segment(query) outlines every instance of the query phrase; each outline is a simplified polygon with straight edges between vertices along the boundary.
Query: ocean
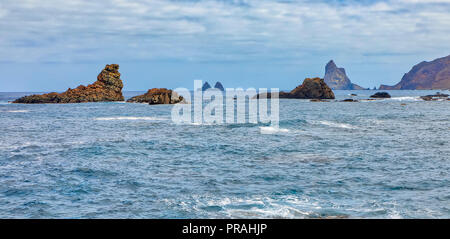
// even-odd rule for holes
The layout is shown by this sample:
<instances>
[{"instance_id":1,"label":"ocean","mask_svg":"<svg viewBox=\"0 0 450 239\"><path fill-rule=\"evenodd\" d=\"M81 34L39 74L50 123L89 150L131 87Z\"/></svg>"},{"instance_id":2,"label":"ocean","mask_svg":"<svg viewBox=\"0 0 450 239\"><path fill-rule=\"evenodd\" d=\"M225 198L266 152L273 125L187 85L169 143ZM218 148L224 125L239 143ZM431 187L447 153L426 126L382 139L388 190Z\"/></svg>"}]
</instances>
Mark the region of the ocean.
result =
<instances>
[{"instance_id":1,"label":"ocean","mask_svg":"<svg viewBox=\"0 0 450 239\"><path fill-rule=\"evenodd\" d=\"M0 93L0 218L450 218L450 101L423 102L420 97L437 91L388 91L394 98L365 102L310 102L306 100L280 100L280 128L275 128L265 124L175 125L171 120L171 105L153 105L118 102L100 103L23 105L7 102L29 93ZM350 98L349 93L358 93L358 98L365 99L377 91L335 91L338 100ZM126 99L143 92L125 92Z\"/></svg>"}]
</instances>

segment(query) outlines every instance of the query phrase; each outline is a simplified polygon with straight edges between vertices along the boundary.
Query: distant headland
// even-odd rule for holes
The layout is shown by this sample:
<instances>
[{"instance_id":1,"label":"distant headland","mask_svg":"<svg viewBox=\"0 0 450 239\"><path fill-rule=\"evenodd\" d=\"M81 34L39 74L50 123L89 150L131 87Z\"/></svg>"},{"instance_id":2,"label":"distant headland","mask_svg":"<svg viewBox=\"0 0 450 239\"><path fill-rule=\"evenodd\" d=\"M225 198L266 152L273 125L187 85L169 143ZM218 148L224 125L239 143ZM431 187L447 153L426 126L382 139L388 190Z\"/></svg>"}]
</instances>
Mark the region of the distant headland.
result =
<instances>
[{"instance_id":1,"label":"distant headland","mask_svg":"<svg viewBox=\"0 0 450 239\"><path fill-rule=\"evenodd\" d=\"M424 61L416 65L407 73L403 77L399 83L393 86L381 85L379 89L382 90L420 90L443 89L450 89L450 54L449 56L436 59L430 62Z\"/></svg>"}]
</instances>

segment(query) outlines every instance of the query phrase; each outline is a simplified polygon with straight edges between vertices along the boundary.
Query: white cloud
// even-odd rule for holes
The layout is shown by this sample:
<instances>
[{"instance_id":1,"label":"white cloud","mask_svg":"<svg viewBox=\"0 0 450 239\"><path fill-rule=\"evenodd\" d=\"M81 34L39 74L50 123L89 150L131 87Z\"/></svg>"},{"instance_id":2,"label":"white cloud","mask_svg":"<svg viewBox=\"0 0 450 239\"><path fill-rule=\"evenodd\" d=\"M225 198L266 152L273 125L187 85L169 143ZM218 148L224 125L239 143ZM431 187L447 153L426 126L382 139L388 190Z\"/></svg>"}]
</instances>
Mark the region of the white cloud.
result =
<instances>
[{"instance_id":1,"label":"white cloud","mask_svg":"<svg viewBox=\"0 0 450 239\"><path fill-rule=\"evenodd\" d=\"M0 10L0 61L28 62L45 61L74 61L123 59L132 60L155 59L169 59L205 61L280 59L289 61L325 52L360 55L367 54L416 54L425 52L430 53L449 51L450 31L450 0L418 0L386 1L369 4L361 4L354 1L344 4L331 4L307 1L283 2L261 0L233 1L228 2L208 0L202 1L123 0L101 1L75 0L69 1L49 0L45 1L27 0L3 0Z\"/></svg>"}]
</instances>

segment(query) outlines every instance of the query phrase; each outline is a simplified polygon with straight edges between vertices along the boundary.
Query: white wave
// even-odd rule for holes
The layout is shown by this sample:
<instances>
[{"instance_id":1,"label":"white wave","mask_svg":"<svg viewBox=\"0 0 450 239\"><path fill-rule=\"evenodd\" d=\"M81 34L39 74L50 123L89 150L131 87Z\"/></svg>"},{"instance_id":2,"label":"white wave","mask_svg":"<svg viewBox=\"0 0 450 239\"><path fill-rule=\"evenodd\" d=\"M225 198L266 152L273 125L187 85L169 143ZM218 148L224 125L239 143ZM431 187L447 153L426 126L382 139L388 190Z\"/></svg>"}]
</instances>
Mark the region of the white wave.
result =
<instances>
[{"instance_id":1,"label":"white wave","mask_svg":"<svg viewBox=\"0 0 450 239\"><path fill-rule=\"evenodd\" d=\"M166 201L167 204L180 206L186 210L204 211L204 207L218 206L222 208L222 213L229 218L306 218L311 216L314 210L320 209L320 205L304 197L298 196L284 196L281 200L263 196L259 196L242 198L228 197L220 198L204 196L197 196L193 195L189 200L180 202L176 200L172 201Z\"/></svg>"},{"instance_id":2,"label":"white wave","mask_svg":"<svg viewBox=\"0 0 450 239\"><path fill-rule=\"evenodd\" d=\"M406 96L402 97L394 97L385 99L383 100L400 101L419 101L421 100L420 97Z\"/></svg>"},{"instance_id":3,"label":"white wave","mask_svg":"<svg viewBox=\"0 0 450 239\"><path fill-rule=\"evenodd\" d=\"M326 121L318 121L319 124L325 125L331 127L339 128L350 129L356 129L358 128L354 126L349 124L341 123Z\"/></svg>"},{"instance_id":4,"label":"white wave","mask_svg":"<svg viewBox=\"0 0 450 239\"><path fill-rule=\"evenodd\" d=\"M95 120L104 121L124 120L132 120L149 121L159 121L168 120L164 118L148 117L131 117L121 116L119 117L102 117L94 118Z\"/></svg>"},{"instance_id":5,"label":"white wave","mask_svg":"<svg viewBox=\"0 0 450 239\"><path fill-rule=\"evenodd\" d=\"M261 134L269 134L282 133L286 133L290 131L287 129L276 127L271 126L269 127L259 127L260 129Z\"/></svg>"},{"instance_id":6,"label":"white wave","mask_svg":"<svg viewBox=\"0 0 450 239\"><path fill-rule=\"evenodd\" d=\"M26 113L30 111L27 110L10 110L5 112L14 113Z\"/></svg>"}]
</instances>

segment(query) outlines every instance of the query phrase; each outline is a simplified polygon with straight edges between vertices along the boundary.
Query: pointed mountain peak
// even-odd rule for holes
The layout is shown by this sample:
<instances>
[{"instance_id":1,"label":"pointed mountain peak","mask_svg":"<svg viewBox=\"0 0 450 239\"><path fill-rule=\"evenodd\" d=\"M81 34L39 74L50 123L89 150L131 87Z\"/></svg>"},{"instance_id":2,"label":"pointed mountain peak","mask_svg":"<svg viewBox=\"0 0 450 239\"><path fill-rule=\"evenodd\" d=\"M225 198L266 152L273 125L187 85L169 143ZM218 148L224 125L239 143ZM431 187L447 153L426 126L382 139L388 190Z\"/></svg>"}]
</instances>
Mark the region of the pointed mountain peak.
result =
<instances>
[{"instance_id":1,"label":"pointed mountain peak","mask_svg":"<svg viewBox=\"0 0 450 239\"><path fill-rule=\"evenodd\" d=\"M337 66L333 60L331 60L327 63L326 67L326 71L327 71L337 68Z\"/></svg>"}]
</instances>

